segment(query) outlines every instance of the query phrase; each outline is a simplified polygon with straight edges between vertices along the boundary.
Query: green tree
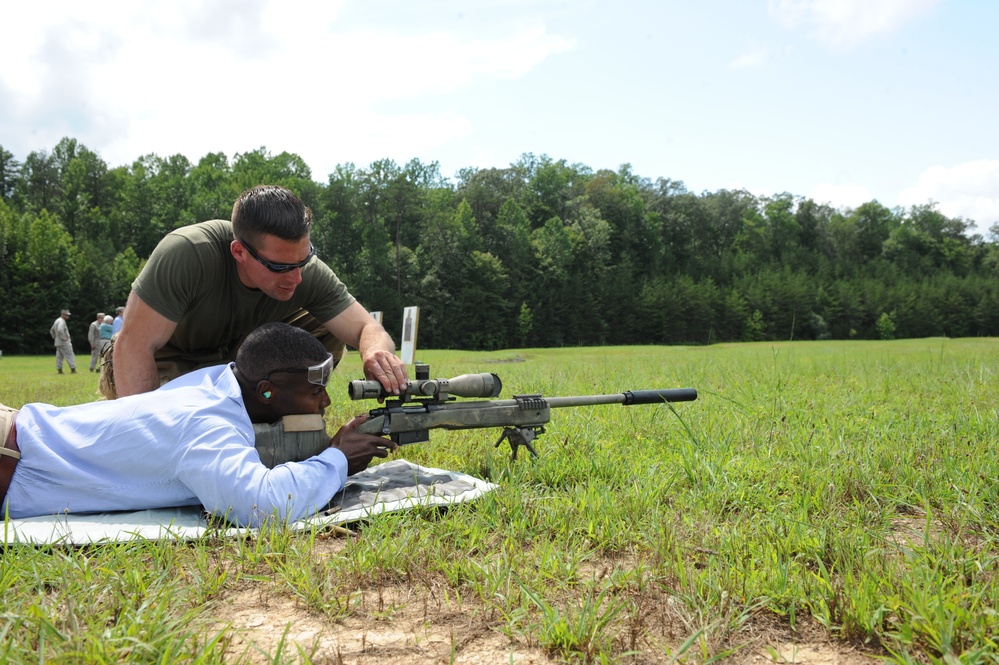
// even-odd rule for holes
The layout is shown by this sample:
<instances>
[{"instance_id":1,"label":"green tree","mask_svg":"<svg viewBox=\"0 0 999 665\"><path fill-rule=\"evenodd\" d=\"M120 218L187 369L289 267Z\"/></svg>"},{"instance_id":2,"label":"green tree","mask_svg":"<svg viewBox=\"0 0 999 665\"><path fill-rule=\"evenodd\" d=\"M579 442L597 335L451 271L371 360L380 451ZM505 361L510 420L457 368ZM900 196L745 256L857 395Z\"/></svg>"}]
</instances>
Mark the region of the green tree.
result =
<instances>
[{"instance_id":1,"label":"green tree","mask_svg":"<svg viewBox=\"0 0 999 665\"><path fill-rule=\"evenodd\" d=\"M363 235L365 228L369 226L363 223L362 210L364 204L361 198L361 181L363 177L354 164L348 163L337 166L329 176L328 181L320 196L320 201L314 213L313 229L311 235L320 257L325 261L342 277L357 272L360 253L364 246Z\"/></svg>"},{"instance_id":2,"label":"green tree","mask_svg":"<svg viewBox=\"0 0 999 665\"><path fill-rule=\"evenodd\" d=\"M455 194L458 200L464 199L468 202L484 236L490 235L504 205L522 199L525 186L525 182L522 171L516 168L494 169L465 169L460 172Z\"/></svg>"},{"instance_id":3,"label":"green tree","mask_svg":"<svg viewBox=\"0 0 999 665\"><path fill-rule=\"evenodd\" d=\"M560 346L568 343L569 327L566 323L575 317L570 305L564 298L570 282L574 240L570 229L557 217L553 217L541 228L532 232L532 243L538 268L538 273L528 306L534 313L533 332L529 340L529 346Z\"/></svg>"},{"instance_id":4,"label":"green tree","mask_svg":"<svg viewBox=\"0 0 999 665\"><path fill-rule=\"evenodd\" d=\"M30 152L22 165L21 176L15 183L14 197L19 207L23 210L37 213L43 210L54 210L60 198L61 192L60 174L56 162L52 155L43 150Z\"/></svg>"},{"instance_id":5,"label":"green tree","mask_svg":"<svg viewBox=\"0 0 999 665\"><path fill-rule=\"evenodd\" d=\"M858 207L850 216L855 223L857 237L856 243L861 261L867 262L881 256L884 244L890 236L893 230L899 226L900 220L896 214L876 201L871 201Z\"/></svg>"},{"instance_id":6,"label":"green tree","mask_svg":"<svg viewBox=\"0 0 999 665\"><path fill-rule=\"evenodd\" d=\"M531 239L530 221L524 211L513 198L503 201L494 225L487 229L483 229L482 241L484 250L497 259L508 278L505 298L511 305L519 308L521 320L510 332L511 337L507 339L506 344L510 345L523 343L533 326L533 312L529 303L536 302L532 295L538 271Z\"/></svg>"},{"instance_id":7,"label":"green tree","mask_svg":"<svg viewBox=\"0 0 999 665\"><path fill-rule=\"evenodd\" d=\"M633 176L629 165L623 165L619 172L600 171L585 184L585 200L599 212L600 217L608 223L610 231L610 260L614 262L627 259L635 264L644 266L648 271L658 272L662 252L659 244L661 239L647 214L645 201L640 192L638 179Z\"/></svg>"},{"instance_id":8,"label":"green tree","mask_svg":"<svg viewBox=\"0 0 999 665\"><path fill-rule=\"evenodd\" d=\"M421 311L421 335L427 343L443 348L457 348L467 330L461 318L469 309L465 288L467 284L478 283L478 276L472 276L471 271L476 264L472 260L473 253L481 250L474 217L467 201L462 201L455 212L449 213L444 206L433 206L434 212L429 215L425 223L422 241L417 252L418 269L420 281L413 295L423 304Z\"/></svg>"},{"instance_id":9,"label":"green tree","mask_svg":"<svg viewBox=\"0 0 999 665\"><path fill-rule=\"evenodd\" d=\"M471 348L488 350L501 348L507 345L516 323L511 304L506 298L508 275L500 260L488 253L474 250L464 261L461 289L456 292L446 313L446 320L440 322L440 333L437 337L445 348Z\"/></svg>"},{"instance_id":10,"label":"green tree","mask_svg":"<svg viewBox=\"0 0 999 665\"><path fill-rule=\"evenodd\" d=\"M546 155L537 158L531 154L522 156L514 168L523 173L527 180L527 186L523 189L524 200L520 202L525 209L535 229L545 225L553 217L566 218L568 214L567 207L569 202L583 195L585 185L590 175L589 169L581 165L570 165L564 160L554 160Z\"/></svg>"},{"instance_id":11,"label":"green tree","mask_svg":"<svg viewBox=\"0 0 999 665\"><path fill-rule=\"evenodd\" d=\"M148 175L148 187L151 200L151 215L152 225L164 234L182 226L204 221L193 216L190 211L194 198L194 189L191 177L192 165L186 157L178 153L164 159L151 154L143 161Z\"/></svg>"},{"instance_id":12,"label":"green tree","mask_svg":"<svg viewBox=\"0 0 999 665\"><path fill-rule=\"evenodd\" d=\"M655 184L644 191L650 224L658 235L657 241L661 249L661 269L671 274L692 272L713 250L702 246L702 234L710 231L712 220L707 219L700 204L701 199L689 192L682 181L660 178Z\"/></svg>"},{"instance_id":13,"label":"green tree","mask_svg":"<svg viewBox=\"0 0 999 665\"><path fill-rule=\"evenodd\" d=\"M895 335L896 327L894 321L894 312L891 313L883 312L877 320L876 327L880 339L885 340L895 339Z\"/></svg>"},{"instance_id":14,"label":"green tree","mask_svg":"<svg viewBox=\"0 0 999 665\"><path fill-rule=\"evenodd\" d=\"M16 334L19 327L16 320L17 314L13 307L9 306L15 298L12 281L15 264L15 241L16 223L15 214L4 199L0 199L0 302L5 303L0 309L0 350L12 351L19 342Z\"/></svg>"},{"instance_id":15,"label":"green tree","mask_svg":"<svg viewBox=\"0 0 999 665\"><path fill-rule=\"evenodd\" d=\"M14 158L13 154L6 150L0 144L0 201L9 201L14 194L16 182L18 179L21 168L21 164Z\"/></svg>"},{"instance_id":16,"label":"green tree","mask_svg":"<svg viewBox=\"0 0 999 665\"><path fill-rule=\"evenodd\" d=\"M743 231L745 220L751 211L756 214L757 199L744 190L721 190L702 195L697 206L698 215L694 222L697 251L685 273L695 278L712 277L718 284L731 284L736 279L738 270L735 264L740 235Z\"/></svg>"},{"instance_id":17,"label":"green tree","mask_svg":"<svg viewBox=\"0 0 999 665\"><path fill-rule=\"evenodd\" d=\"M62 308L73 308L77 302L78 286L76 279L77 252L71 238L54 215L44 211L38 214L27 214L15 227L19 226L24 235L19 239L17 230L12 234L14 243L17 247L11 267L9 297L4 309L16 316L15 336L12 352L29 353L44 353L51 347L51 339L48 334L49 327ZM71 321L71 334L76 338L85 333L82 322Z\"/></svg>"},{"instance_id":18,"label":"green tree","mask_svg":"<svg viewBox=\"0 0 999 665\"><path fill-rule=\"evenodd\" d=\"M109 272L107 301L110 306L123 306L126 302L131 289L131 285L145 264L145 260L140 260L132 248L126 248L115 256L110 266Z\"/></svg>"},{"instance_id":19,"label":"green tree","mask_svg":"<svg viewBox=\"0 0 999 665\"><path fill-rule=\"evenodd\" d=\"M313 181L311 170L302 158L296 154L285 152L272 156L263 146L256 150L235 155L232 162L230 181L235 192L233 199L241 192L259 185L276 185L285 187L294 192L310 208L315 209L319 201L319 185Z\"/></svg>"},{"instance_id":20,"label":"green tree","mask_svg":"<svg viewBox=\"0 0 999 665\"><path fill-rule=\"evenodd\" d=\"M226 154L218 152L204 155L191 170L189 176L192 189L191 201L186 218L199 222L214 219L230 219L233 205L241 190L231 179L231 171ZM140 252L139 256L149 256Z\"/></svg>"},{"instance_id":21,"label":"green tree","mask_svg":"<svg viewBox=\"0 0 999 665\"><path fill-rule=\"evenodd\" d=\"M111 221L111 225L118 238L117 246L133 248L138 255L147 257L168 229L162 226L162 220L157 218L155 192L151 183L155 172L156 165L153 156L146 156L135 161L125 173L121 201Z\"/></svg>"},{"instance_id":22,"label":"green tree","mask_svg":"<svg viewBox=\"0 0 999 665\"><path fill-rule=\"evenodd\" d=\"M540 229L534 231L532 238L539 273L532 301L527 304L534 313L534 332L531 339L531 345L547 346L551 345L604 343L610 327L601 308L603 301L602 279L606 268L605 257L609 254L607 224L593 208L580 209L575 222L567 224L557 217L553 217Z\"/></svg>"},{"instance_id":23,"label":"green tree","mask_svg":"<svg viewBox=\"0 0 999 665\"><path fill-rule=\"evenodd\" d=\"M107 165L97 154L74 141L63 139L54 152L60 171L62 183L62 194L57 212L64 227L73 236L107 241L110 229L109 218L113 201L109 188L109 182Z\"/></svg>"}]
</instances>

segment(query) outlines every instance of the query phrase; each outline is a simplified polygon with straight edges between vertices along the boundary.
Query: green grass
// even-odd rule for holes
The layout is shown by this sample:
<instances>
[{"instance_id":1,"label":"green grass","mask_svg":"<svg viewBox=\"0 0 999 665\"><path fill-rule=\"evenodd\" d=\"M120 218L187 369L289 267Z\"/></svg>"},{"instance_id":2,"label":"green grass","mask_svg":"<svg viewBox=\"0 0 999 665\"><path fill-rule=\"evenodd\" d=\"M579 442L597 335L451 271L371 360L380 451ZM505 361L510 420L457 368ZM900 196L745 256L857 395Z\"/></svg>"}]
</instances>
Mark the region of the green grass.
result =
<instances>
[{"instance_id":1,"label":"green grass","mask_svg":"<svg viewBox=\"0 0 999 665\"><path fill-rule=\"evenodd\" d=\"M510 462L508 447L494 448L499 431L432 432L432 441L401 451L412 462L469 473L499 484L498 491L444 513L424 510L375 518L336 552L318 555L316 534L266 528L256 539L232 540L209 537L196 543L133 543L75 549L11 546L0 555L0 662L249 662L250 654L234 649L232 629L219 626L219 602L238 589L285 595L332 625L356 617L390 622L397 605L370 608L357 592L393 586L425 590L439 603L476 608L485 626L517 643L542 649L556 662L710 662L746 652L763 626L788 631L815 624L844 645L898 662L999 662L996 573L999 494L995 470L999 422L999 341L992 339L929 339L885 342L803 342L659 348L530 349L487 353L429 351L420 355L435 377L494 370L504 381L503 397L530 392L558 395L602 393L644 388L696 387L699 401L667 406L605 406L553 410L548 432L535 443L541 459ZM56 375L52 358L1 357L0 402L16 407L27 401L69 404L96 399L96 374ZM331 385L331 424L376 405L346 399L346 380L361 377L356 354L350 354ZM284 644L266 663L310 658Z\"/></svg>"}]
</instances>

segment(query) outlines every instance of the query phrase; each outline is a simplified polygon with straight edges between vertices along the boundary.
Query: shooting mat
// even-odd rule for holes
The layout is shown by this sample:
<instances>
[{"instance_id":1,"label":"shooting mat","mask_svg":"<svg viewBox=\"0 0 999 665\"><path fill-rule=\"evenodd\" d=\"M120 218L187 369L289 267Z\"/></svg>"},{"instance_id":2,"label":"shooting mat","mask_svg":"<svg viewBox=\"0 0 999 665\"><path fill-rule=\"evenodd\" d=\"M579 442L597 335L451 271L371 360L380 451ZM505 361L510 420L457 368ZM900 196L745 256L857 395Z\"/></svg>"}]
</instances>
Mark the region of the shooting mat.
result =
<instances>
[{"instance_id":1,"label":"shooting mat","mask_svg":"<svg viewBox=\"0 0 999 665\"><path fill-rule=\"evenodd\" d=\"M424 467L399 459L374 466L349 478L343 491L337 494L327 510L291 524L291 529L300 530L356 521L386 512L407 510L420 506L444 506L473 500L494 489L496 485L462 473ZM5 544L15 543L83 545L104 542L121 542L136 539L156 540L165 538L179 540L197 539L210 530L221 537L252 534L255 529L210 525L199 506L93 514L71 514L8 520L0 524Z\"/></svg>"}]
</instances>

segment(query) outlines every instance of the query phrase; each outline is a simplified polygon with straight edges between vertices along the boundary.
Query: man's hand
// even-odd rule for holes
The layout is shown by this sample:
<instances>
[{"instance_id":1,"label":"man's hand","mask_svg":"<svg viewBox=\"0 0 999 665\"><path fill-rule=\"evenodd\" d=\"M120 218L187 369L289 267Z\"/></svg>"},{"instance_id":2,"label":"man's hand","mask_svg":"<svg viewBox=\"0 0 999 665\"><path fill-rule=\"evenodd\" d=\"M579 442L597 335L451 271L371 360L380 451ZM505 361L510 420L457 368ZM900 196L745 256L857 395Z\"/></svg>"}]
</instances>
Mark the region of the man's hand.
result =
<instances>
[{"instance_id":1,"label":"man's hand","mask_svg":"<svg viewBox=\"0 0 999 665\"><path fill-rule=\"evenodd\" d=\"M391 352L383 350L374 350L363 361L363 371L367 379L379 381L388 393L398 395L408 384L406 367L398 356Z\"/></svg>"},{"instance_id":2,"label":"man's hand","mask_svg":"<svg viewBox=\"0 0 999 665\"><path fill-rule=\"evenodd\" d=\"M368 418L367 414L362 414L355 417L342 426L330 440L330 446L340 449L347 459L348 465L347 475L353 475L366 469L374 456L385 458L398 447L396 443L388 439L369 434L358 433L356 429Z\"/></svg>"},{"instance_id":3,"label":"man's hand","mask_svg":"<svg viewBox=\"0 0 999 665\"><path fill-rule=\"evenodd\" d=\"M323 325L338 339L357 348L363 362L363 370L366 378L378 381L387 393L398 396L408 385L406 366L394 353L395 346L391 338L386 332L359 303L354 302L345 310Z\"/></svg>"}]
</instances>

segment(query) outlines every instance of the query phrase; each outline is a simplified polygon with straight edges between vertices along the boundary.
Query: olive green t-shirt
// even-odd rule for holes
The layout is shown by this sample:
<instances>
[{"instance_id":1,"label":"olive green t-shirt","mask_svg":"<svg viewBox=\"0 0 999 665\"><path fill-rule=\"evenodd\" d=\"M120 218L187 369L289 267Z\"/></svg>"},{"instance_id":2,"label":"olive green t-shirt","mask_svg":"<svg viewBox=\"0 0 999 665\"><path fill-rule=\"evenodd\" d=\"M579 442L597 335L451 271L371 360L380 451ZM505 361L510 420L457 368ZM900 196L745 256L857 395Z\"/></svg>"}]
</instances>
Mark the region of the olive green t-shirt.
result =
<instances>
[{"instance_id":1,"label":"olive green t-shirt","mask_svg":"<svg viewBox=\"0 0 999 665\"><path fill-rule=\"evenodd\" d=\"M212 220L176 229L164 237L154 250L132 286L139 297L162 316L178 324L167 346L156 356L218 353L221 360L230 358L245 335L263 323L283 320L303 308L321 322L329 321L356 301L344 285L324 262L316 258L302 268L302 281L289 301L275 300L258 290L246 287L239 279L230 246L234 238L230 221Z\"/></svg>"}]
</instances>

